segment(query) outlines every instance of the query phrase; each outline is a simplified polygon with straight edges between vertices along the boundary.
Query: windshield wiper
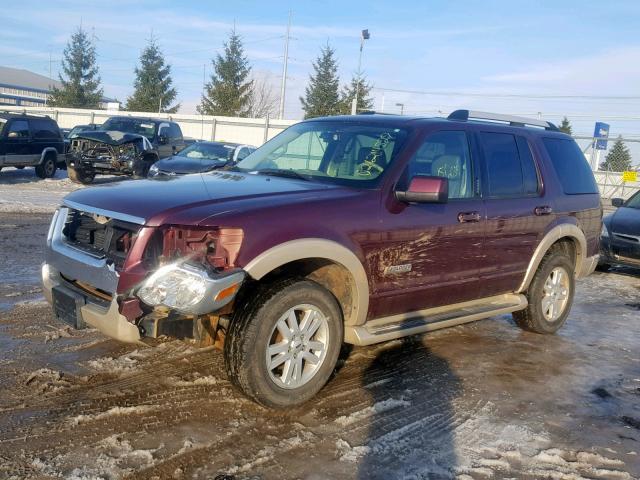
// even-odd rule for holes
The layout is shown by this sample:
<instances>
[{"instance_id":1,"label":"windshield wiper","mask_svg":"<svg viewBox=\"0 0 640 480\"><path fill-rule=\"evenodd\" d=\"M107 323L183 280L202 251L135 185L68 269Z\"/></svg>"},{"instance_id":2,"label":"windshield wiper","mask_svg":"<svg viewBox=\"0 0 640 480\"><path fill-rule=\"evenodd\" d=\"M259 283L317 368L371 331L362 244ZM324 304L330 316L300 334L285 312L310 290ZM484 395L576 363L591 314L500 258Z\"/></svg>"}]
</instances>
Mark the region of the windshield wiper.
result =
<instances>
[{"instance_id":1,"label":"windshield wiper","mask_svg":"<svg viewBox=\"0 0 640 480\"><path fill-rule=\"evenodd\" d=\"M287 178L291 178L298 179L306 181L310 181L310 179L293 170L272 168L263 169L257 170L257 173L260 174L274 176L278 176Z\"/></svg>"}]
</instances>

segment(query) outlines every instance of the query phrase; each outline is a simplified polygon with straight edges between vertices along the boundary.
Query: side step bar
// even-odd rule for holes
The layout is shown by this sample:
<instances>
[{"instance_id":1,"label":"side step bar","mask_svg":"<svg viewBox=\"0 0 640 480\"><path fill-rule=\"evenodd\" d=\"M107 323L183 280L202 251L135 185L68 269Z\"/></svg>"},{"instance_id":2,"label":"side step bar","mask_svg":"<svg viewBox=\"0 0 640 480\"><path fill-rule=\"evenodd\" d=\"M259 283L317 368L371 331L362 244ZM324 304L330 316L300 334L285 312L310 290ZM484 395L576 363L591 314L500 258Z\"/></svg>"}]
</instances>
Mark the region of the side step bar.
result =
<instances>
[{"instance_id":1,"label":"side step bar","mask_svg":"<svg viewBox=\"0 0 640 480\"><path fill-rule=\"evenodd\" d=\"M454 326L494 316L513 312L526 308L528 304L526 297L520 294L506 294L447 306L428 309L371 320L360 326L345 326L345 342L357 345L368 345Z\"/></svg>"}]
</instances>

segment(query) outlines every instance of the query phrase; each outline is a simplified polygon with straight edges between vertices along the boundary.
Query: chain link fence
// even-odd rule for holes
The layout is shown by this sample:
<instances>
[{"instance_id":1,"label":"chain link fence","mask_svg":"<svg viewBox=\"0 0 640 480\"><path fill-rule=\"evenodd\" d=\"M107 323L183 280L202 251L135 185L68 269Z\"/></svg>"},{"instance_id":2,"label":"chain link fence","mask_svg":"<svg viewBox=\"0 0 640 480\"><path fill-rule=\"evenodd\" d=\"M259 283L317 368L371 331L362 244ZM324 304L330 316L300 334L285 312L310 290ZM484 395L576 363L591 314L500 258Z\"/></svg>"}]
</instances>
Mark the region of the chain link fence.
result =
<instances>
[{"instance_id":1,"label":"chain link fence","mask_svg":"<svg viewBox=\"0 0 640 480\"><path fill-rule=\"evenodd\" d=\"M609 138L606 144L606 149L594 149L597 139L589 136L573 136L583 150L586 159L591 165L603 199L609 199L617 197L627 199L640 189L640 138L621 137Z\"/></svg>"}]
</instances>

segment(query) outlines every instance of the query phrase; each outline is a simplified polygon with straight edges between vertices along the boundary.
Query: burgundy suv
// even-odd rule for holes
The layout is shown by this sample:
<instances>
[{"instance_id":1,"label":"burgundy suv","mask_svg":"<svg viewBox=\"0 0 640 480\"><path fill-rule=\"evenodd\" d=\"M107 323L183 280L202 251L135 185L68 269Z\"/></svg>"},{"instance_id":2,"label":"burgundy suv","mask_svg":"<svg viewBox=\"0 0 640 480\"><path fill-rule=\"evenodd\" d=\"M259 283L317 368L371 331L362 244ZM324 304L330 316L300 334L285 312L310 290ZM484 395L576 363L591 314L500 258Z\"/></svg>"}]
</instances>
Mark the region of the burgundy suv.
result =
<instances>
[{"instance_id":1,"label":"burgundy suv","mask_svg":"<svg viewBox=\"0 0 640 480\"><path fill-rule=\"evenodd\" d=\"M109 184L68 194L52 220L42 272L46 295L59 319L79 329L88 324L121 341L153 343L155 336L193 338L201 345L214 344L223 348L228 376L247 395L265 406L284 407L304 402L320 390L333 372L342 343L367 345L511 312L521 328L540 333L554 333L565 322L573 300L575 279L589 275L597 264L602 212L595 180L577 144L552 124L535 120L460 110L445 119L379 115L375 114L315 119L293 125L232 168L211 173Z\"/></svg>"}]
</instances>

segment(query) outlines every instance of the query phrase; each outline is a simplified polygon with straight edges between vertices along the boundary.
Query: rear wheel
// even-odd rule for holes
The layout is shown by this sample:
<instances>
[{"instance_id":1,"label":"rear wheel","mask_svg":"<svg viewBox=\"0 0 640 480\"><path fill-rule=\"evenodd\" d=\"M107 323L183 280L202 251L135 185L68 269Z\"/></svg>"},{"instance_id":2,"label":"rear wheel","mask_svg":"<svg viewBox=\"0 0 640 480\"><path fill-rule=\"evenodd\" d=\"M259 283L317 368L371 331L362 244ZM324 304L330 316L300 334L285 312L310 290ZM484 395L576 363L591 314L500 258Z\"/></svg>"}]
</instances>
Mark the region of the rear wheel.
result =
<instances>
[{"instance_id":1,"label":"rear wheel","mask_svg":"<svg viewBox=\"0 0 640 480\"><path fill-rule=\"evenodd\" d=\"M68 165L67 172L69 179L76 183L87 184L91 184L95 177L95 173L86 171L81 169L79 170L73 167L69 166Z\"/></svg>"},{"instance_id":2,"label":"rear wheel","mask_svg":"<svg viewBox=\"0 0 640 480\"><path fill-rule=\"evenodd\" d=\"M232 319L225 341L224 350L226 370L231 381L252 399L267 407L282 408L301 404L313 397L325 384L334 370L342 343L343 335L342 314L337 302L331 293L313 281L301 279L288 279L261 289Z\"/></svg>"},{"instance_id":3,"label":"rear wheel","mask_svg":"<svg viewBox=\"0 0 640 480\"><path fill-rule=\"evenodd\" d=\"M57 168L55 155L47 154L45 157L43 162L35 167L36 174L38 177L43 179L48 178L52 178L55 174Z\"/></svg>"},{"instance_id":4,"label":"rear wheel","mask_svg":"<svg viewBox=\"0 0 640 480\"><path fill-rule=\"evenodd\" d=\"M526 330L542 334L551 334L556 332L565 322L570 310L573 301L575 282L573 273L574 269L573 263L565 253L559 249L550 251L542 260L526 293L528 304L526 309L513 313L513 318L520 327Z\"/></svg>"}]
</instances>

